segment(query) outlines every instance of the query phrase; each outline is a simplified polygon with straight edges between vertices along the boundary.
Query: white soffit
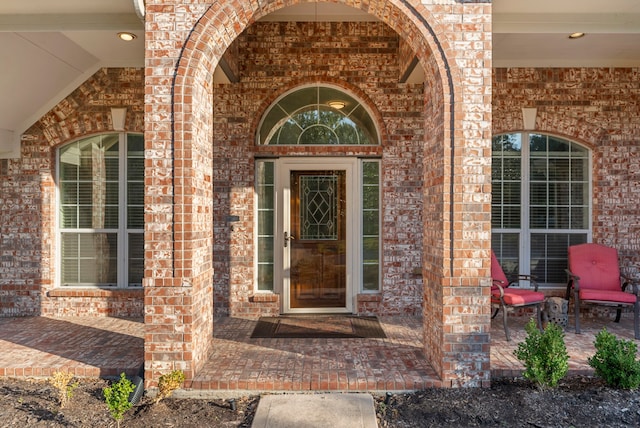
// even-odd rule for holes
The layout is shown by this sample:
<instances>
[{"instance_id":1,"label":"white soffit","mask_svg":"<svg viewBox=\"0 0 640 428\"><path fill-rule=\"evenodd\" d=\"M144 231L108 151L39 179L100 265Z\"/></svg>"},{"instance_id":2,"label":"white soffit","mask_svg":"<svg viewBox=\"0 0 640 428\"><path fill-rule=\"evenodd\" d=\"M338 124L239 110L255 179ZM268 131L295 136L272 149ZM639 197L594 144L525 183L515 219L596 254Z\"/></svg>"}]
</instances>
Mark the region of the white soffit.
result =
<instances>
[{"instance_id":1,"label":"white soffit","mask_svg":"<svg viewBox=\"0 0 640 428\"><path fill-rule=\"evenodd\" d=\"M633 67L640 66L640 0L634 0L538 0L534 1L522 0L493 0L493 67ZM574 32L586 32L585 37L578 39L569 39L568 35Z\"/></svg>"}]
</instances>

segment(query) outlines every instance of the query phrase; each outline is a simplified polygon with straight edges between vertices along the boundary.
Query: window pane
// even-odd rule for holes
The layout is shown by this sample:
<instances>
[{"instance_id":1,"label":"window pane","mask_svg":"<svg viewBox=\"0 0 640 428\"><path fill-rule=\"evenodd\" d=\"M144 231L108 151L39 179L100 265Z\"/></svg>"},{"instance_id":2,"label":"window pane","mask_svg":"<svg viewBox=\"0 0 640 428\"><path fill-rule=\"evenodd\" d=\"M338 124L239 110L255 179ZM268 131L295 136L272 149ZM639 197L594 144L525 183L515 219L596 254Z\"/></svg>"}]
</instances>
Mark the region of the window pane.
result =
<instances>
[{"instance_id":1,"label":"window pane","mask_svg":"<svg viewBox=\"0 0 640 428\"><path fill-rule=\"evenodd\" d=\"M380 279L379 278L379 266L376 262L376 264L365 264L363 267L363 289L367 291L377 291L379 288Z\"/></svg>"},{"instance_id":2,"label":"window pane","mask_svg":"<svg viewBox=\"0 0 640 428\"><path fill-rule=\"evenodd\" d=\"M531 272L537 279L540 283L562 285L566 284L567 250L570 245L586 242L587 234L575 234L559 233L557 234L531 234Z\"/></svg>"},{"instance_id":3,"label":"window pane","mask_svg":"<svg viewBox=\"0 0 640 428\"><path fill-rule=\"evenodd\" d=\"M492 204L498 206L500 206L503 202L502 196L502 192L503 184L499 182L494 183L496 184L492 184Z\"/></svg>"},{"instance_id":4,"label":"window pane","mask_svg":"<svg viewBox=\"0 0 640 428\"><path fill-rule=\"evenodd\" d=\"M492 228L502 228L503 219L502 212L502 207L499 205L492 205L491 210L491 222Z\"/></svg>"},{"instance_id":5,"label":"window pane","mask_svg":"<svg viewBox=\"0 0 640 428\"><path fill-rule=\"evenodd\" d=\"M127 161L127 176L128 180L139 181L144 181L144 158L133 158L129 157Z\"/></svg>"},{"instance_id":6,"label":"window pane","mask_svg":"<svg viewBox=\"0 0 640 428\"><path fill-rule=\"evenodd\" d=\"M60 180L70 180L74 181L78 179L78 165L68 163L64 163L62 160L65 156L62 154L60 154L61 159L60 162Z\"/></svg>"},{"instance_id":7,"label":"window pane","mask_svg":"<svg viewBox=\"0 0 640 428\"><path fill-rule=\"evenodd\" d=\"M530 203L534 205L546 205L548 200L547 197L547 183L533 182L530 185Z\"/></svg>"},{"instance_id":8,"label":"window pane","mask_svg":"<svg viewBox=\"0 0 640 428\"><path fill-rule=\"evenodd\" d=\"M568 183L549 183L549 203L559 205L568 205L570 201L569 194L569 187Z\"/></svg>"},{"instance_id":9,"label":"window pane","mask_svg":"<svg viewBox=\"0 0 640 428\"><path fill-rule=\"evenodd\" d=\"M104 179L118 182L119 176L119 159L116 157L106 157L104 160L104 168L105 170L103 175Z\"/></svg>"},{"instance_id":10,"label":"window pane","mask_svg":"<svg viewBox=\"0 0 640 428\"><path fill-rule=\"evenodd\" d=\"M363 185L362 190L363 206L362 215L362 226L363 234L362 249L363 265L362 269L363 281L362 289L366 291L377 291L380 287L379 269L380 257L380 230L379 226L380 218L380 163L377 161L363 161L362 166L363 175L362 178Z\"/></svg>"},{"instance_id":11,"label":"window pane","mask_svg":"<svg viewBox=\"0 0 640 428\"><path fill-rule=\"evenodd\" d=\"M588 199L588 195L587 194L588 190L588 186L585 184L576 183L571 185L571 205L582 205L586 203Z\"/></svg>"},{"instance_id":12,"label":"window pane","mask_svg":"<svg viewBox=\"0 0 640 428\"><path fill-rule=\"evenodd\" d=\"M515 180L519 182L521 178L521 158L503 158L503 170L502 172L504 180Z\"/></svg>"},{"instance_id":13,"label":"window pane","mask_svg":"<svg viewBox=\"0 0 640 428\"><path fill-rule=\"evenodd\" d=\"M568 181L570 174L569 159L549 159L549 180L564 181Z\"/></svg>"},{"instance_id":14,"label":"window pane","mask_svg":"<svg viewBox=\"0 0 640 428\"><path fill-rule=\"evenodd\" d=\"M99 222L94 222L93 228L118 229L119 211L118 205L109 205L104 208L104 220L101 225Z\"/></svg>"},{"instance_id":15,"label":"window pane","mask_svg":"<svg viewBox=\"0 0 640 428\"><path fill-rule=\"evenodd\" d=\"M267 235L272 236L274 233L274 210L262 210L258 212L258 225L259 235L264 236L262 235Z\"/></svg>"},{"instance_id":16,"label":"window pane","mask_svg":"<svg viewBox=\"0 0 640 428\"><path fill-rule=\"evenodd\" d=\"M506 134L497 136L492 139L492 149L494 156L499 157L497 156L510 155L517 154L519 157L519 152L521 152L522 145L521 140L521 134Z\"/></svg>"},{"instance_id":17,"label":"window pane","mask_svg":"<svg viewBox=\"0 0 640 428\"><path fill-rule=\"evenodd\" d=\"M274 275L274 271L273 264L258 264L258 276L257 280L258 284L258 290L263 291L273 291Z\"/></svg>"},{"instance_id":18,"label":"window pane","mask_svg":"<svg viewBox=\"0 0 640 428\"><path fill-rule=\"evenodd\" d=\"M142 286L142 280L144 276L144 233L128 233L128 240L129 246L128 250L129 254L128 267L128 286Z\"/></svg>"},{"instance_id":19,"label":"window pane","mask_svg":"<svg viewBox=\"0 0 640 428\"><path fill-rule=\"evenodd\" d=\"M564 140L552 137L548 137L548 149L549 153L555 156L569 155L570 147L570 143Z\"/></svg>"},{"instance_id":20,"label":"window pane","mask_svg":"<svg viewBox=\"0 0 640 428\"><path fill-rule=\"evenodd\" d=\"M520 228L521 211L520 206L505 206L503 209L503 223L502 228Z\"/></svg>"},{"instance_id":21,"label":"window pane","mask_svg":"<svg viewBox=\"0 0 640 428\"><path fill-rule=\"evenodd\" d=\"M531 159L530 164L530 181L546 181L548 173L547 172L547 159L535 158L537 159Z\"/></svg>"},{"instance_id":22,"label":"window pane","mask_svg":"<svg viewBox=\"0 0 640 428\"><path fill-rule=\"evenodd\" d=\"M335 127L334 131L338 139L338 144L353 145L359 144L359 136L355 127L351 124L341 124Z\"/></svg>"},{"instance_id":23,"label":"window pane","mask_svg":"<svg viewBox=\"0 0 640 428\"><path fill-rule=\"evenodd\" d=\"M275 213L274 208L275 193L274 180L274 170L275 164L271 161L256 161L256 191L258 212L257 213L257 231L258 235L257 248L257 289L263 291L272 291L274 284L273 273L274 275L274 217Z\"/></svg>"},{"instance_id":24,"label":"window pane","mask_svg":"<svg viewBox=\"0 0 640 428\"><path fill-rule=\"evenodd\" d=\"M130 229L144 229L144 206L129 206L127 213L127 227Z\"/></svg>"},{"instance_id":25,"label":"window pane","mask_svg":"<svg viewBox=\"0 0 640 428\"><path fill-rule=\"evenodd\" d=\"M573 207L571 211L571 223L570 227L573 229L588 229L588 211L586 208L578 207Z\"/></svg>"},{"instance_id":26,"label":"window pane","mask_svg":"<svg viewBox=\"0 0 640 428\"><path fill-rule=\"evenodd\" d=\"M500 261L501 266L507 276L511 276L519 274L519 234L513 233L492 233L492 249Z\"/></svg>"},{"instance_id":27,"label":"window pane","mask_svg":"<svg viewBox=\"0 0 640 428\"><path fill-rule=\"evenodd\" d=\"M259 263L265 263L272 264L274 260L274 241L272 236L265 237L258 237L258 251L259 257L258 259Z\"/></svg>"},{"instance_id":28,"label":"window pane","mask_svg":"<svg viewBox=\"0 0 640 428\"><path fill-rule=\"evenodd\" d=\"M548 229L568 229L570 224L569 213L569 207L549 207L548 211L549 215L548 219Z\"/></svg>"},{"instance_id":29,"label":"window pane","mask_svg":"<svg viewBox=\"0 0 640 428\"><path fill-rule=\"evenodd\" d=\"M547 217L548 215L546 207L530 207L530 228L547 228Z\"/></svg>"},{"instance_id":30,"label":"window pane","mask_svg":"<svg viewBox=\"0 0 640 428\"><path fill-rule=\"evenodd\" d=\"M305 129L301 135L299 139L299 143L303 145L334 145L338 144L338 139L336 135L329 129L322 126L313 126Z\"/></svg>"},{"instance_id":31,"label":"window pane","mask_svg":"<svg viewBox=\"0 0 640 428\"><path fill-rule=\"evenodd\" d=\"M363 213L363 234L366 236L379 236L379 211L367 211Z\"/></svg>"},{"instance_id":32,"label":"window pane","mask_svg":"<svg viewBox=\"0 0 640 428\"><path fill-rule=\"evenodd\" d=\"M503 203L511 205L520 205L521 197L521 184L518 182L505 182L503 185L504 192L503 195Z\"/></svg>"},{"instance_id":33,"label":"window pane","mask_svg":"<svg viewBox=\"0 0 640 428\"><path fill-rule=\"evenodd\" d=\"M69 285L116 285L117 281L117 233L63 233L61 237L62 283Z\"/></svg>"},{"instance_id":34,"label":"window pane","mask_svg":"<svg viewBox=\"0 0 640 428\"><path fill-rule=\"evenodd\" d=\"M531 156L535 157L536 156L540 156L541 153L546 156L547 148L547 137L542 135L536 134L530 134L529 141Z\"/></svg>"},{"instance_id":35,"label":"window pane","mask_svg":"<svg viewBox=\"0 0 640 428\"><path fill-rule=\"evenodd\" d=\"M365 263L377 262L379 259L379 241L377 237L371 238L363 238L363 259Z\"/></svg>"}]
</instances>

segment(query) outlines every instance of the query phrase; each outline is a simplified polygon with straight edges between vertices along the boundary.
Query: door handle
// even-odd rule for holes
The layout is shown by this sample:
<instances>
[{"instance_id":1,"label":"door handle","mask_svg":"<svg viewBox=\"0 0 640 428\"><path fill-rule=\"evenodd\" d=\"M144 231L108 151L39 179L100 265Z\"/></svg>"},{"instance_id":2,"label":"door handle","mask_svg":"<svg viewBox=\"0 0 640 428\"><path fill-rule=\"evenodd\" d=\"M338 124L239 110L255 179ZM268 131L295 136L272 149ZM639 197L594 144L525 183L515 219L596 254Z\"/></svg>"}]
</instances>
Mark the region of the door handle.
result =
<instances>
[{"instance_id":1,"label":"door handle","mask_svg":"<svg viewBox=\"0 0 640 428\"><path fill-rule=\"evenodd\" d=\"M284 247L287 247L288 245L289 240L293 240L295 239L293 235L289 235L288 232L285 231L284 234Z\"/></svg>"}]
</instances>

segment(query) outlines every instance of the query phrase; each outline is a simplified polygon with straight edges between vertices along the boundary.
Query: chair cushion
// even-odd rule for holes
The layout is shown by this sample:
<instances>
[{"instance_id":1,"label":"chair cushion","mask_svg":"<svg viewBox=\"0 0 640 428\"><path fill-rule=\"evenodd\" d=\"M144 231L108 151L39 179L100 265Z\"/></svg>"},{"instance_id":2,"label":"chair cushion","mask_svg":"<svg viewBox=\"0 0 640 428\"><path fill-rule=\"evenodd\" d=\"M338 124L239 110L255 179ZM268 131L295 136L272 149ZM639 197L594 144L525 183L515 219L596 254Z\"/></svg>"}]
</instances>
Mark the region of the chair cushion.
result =
<instances>
[{"instance_id":1,"label":"chair cushion","mask_svg":"<svg viewBox=\"0 0 640 428\"><path fill-rule=\"evenodd\" d=\"M616 302L632 304L636 302L636 296L632 294L621 291L613 291L586 289L579 289L579 296L580 300L602 301L605 302Z\"/></svg>"},{"instance_id":2,"label":"chair cushion","mask_svg":"<svg viewBox=\"0 0 640 428\"><path fill-rule=\"evenodd\" d=\"M592 289L598 290L621 291L620 274L619 267L618 254L616 249L593 243L588 243L568 247L568 264L569 270L580 278L579 283L581 290Z\"/></svg>"},{"instance_id":3,"label":"chair cushion","mask_svg":"<svg viewBox=\"0 0 640 428\"><path fill-rule=\"evenodd\" d=\"M534 291L527 289L522 289L510 287L504 290L504 300L506 305L513 306L522 306L544 301L545 297L543 293ZM492 290L492 298L499 298L499 291Z\"/></svg>"},{"instance_id":4,"label":"chair cushion","mask_svg":"<svg viewBox=\"0 0 640 428\"><path fill-rule=\"evenodd\" d=\"M504 287L507 287L509 283L507 278L493 250L491 250L491 275L493 280L501 281L501 285ZM492 292L499 289L498 287L492 284Z\"/></svg>"}]
</instances>

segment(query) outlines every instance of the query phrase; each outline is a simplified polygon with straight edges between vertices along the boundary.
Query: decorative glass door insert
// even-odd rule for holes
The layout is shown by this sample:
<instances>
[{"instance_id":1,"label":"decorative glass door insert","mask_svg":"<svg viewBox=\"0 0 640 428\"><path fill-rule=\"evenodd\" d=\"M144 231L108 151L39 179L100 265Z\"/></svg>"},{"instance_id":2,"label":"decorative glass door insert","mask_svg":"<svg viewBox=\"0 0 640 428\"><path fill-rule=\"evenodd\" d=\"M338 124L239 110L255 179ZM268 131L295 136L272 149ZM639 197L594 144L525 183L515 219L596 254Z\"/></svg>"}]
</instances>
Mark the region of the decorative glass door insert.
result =
<instances>
[{"instance_id":1,"label":"decorative glass door insert","mask_svg":"<svg viewBox=\"0 0 640 428\"><path fill-rule=\"evenodd\" d=\"M347 207L346 182L346 172L342 170L290 170L290 232L285 232L285 246L290 245L289 304L291 309L330 308L346 308L346 267L347 263L346 246L346 211Z\"/></svg>"}]
</instances>

